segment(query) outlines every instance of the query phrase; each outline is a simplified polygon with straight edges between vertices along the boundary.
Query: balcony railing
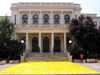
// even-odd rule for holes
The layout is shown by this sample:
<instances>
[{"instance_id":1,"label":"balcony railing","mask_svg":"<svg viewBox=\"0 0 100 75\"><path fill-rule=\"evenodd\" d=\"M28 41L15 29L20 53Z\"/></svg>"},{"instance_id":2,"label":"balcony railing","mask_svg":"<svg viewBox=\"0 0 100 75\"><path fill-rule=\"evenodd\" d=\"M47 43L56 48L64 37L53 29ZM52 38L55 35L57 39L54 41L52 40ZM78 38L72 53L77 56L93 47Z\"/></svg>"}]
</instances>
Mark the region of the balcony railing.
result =
<instances>
[{"instance_id":1,"label":"balcony railing","mask_svg":"<svg viewBox=\"0 0 100 75\"><path fill-rule=\"evenodd\" d=\"M64 27L68 28L70 26L67 24L19 24L15 25L15 28L66 28Z\"/></svg>"}]
</instances>

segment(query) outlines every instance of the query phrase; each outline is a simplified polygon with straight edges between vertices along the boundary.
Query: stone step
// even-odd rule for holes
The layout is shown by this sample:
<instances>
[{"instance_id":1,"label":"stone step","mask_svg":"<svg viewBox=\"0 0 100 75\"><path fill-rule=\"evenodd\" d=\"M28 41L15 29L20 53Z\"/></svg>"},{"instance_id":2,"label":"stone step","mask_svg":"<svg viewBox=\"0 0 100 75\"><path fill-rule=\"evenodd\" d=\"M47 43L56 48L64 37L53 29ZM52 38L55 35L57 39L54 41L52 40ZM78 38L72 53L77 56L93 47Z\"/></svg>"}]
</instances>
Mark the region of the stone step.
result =
<instances>
[{"instance_id":1,"label":"stone step","mask_svg":"<svg viewBox=\"0 0 100 75\"><path fill-rule=\"evenodd\" d=\"M63 57L67 55L63 53L53 53L55 54L47 53L41 53L43 54L37 53L30 53L29 52L28 57L53 57L58 56Z\"/></svg>"},{"instance_id":2,"label":"stone step","mask_svg":"<svg viewBox=\"0 0 100 75\"><path fill-rule=\"evenodd\" d=\"M26 57L25 60L26 62L39 61L67 61L67 57Z\"/></svg>"}]
</instances>

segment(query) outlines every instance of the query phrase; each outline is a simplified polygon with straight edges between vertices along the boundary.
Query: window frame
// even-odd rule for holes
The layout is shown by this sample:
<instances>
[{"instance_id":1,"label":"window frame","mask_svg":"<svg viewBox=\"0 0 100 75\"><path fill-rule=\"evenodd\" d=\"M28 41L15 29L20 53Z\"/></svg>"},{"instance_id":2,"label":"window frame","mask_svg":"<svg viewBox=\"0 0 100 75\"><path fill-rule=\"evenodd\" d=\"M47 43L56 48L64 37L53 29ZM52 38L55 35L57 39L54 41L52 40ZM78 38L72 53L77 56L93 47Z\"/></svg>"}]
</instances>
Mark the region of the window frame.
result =
<instances>
[{"instance_id":1,"label":"window frame","mask_svg":"<svg viewBox=\"0 0 100 75\"><path fill-rule=\"evenodd\" d=\"M60 24L60 16L57 14L55 14L54 17L54 24Z\"/></svg>"},{"instance_id":2,"label":"window frame","mask_svg":"<svg viewBox=\"0 0 100 75\"><path fill-rule=\"evenodd\" d=\"M28 15L27 14L23 14L22 17L22 24L28 24Z\"/></svg>"},{"instance_id":3,"label":"window frame","mask_svg":"<svg viewBox=\"0 0 100 75\"><path fill-rule=\"evenodd\" d=\"M65 24L70 24L70 16L67 14L65 14L64 19ZM67 15L67 19L66 17Z\"/></svg>"},{"instance_id":4,"label":"window frame","mask_svg":"<svg viewBox=\"0 0 100 75\"><path fill-rule=\"evenodd\" d=\"M38 16L37 14L34 14L32 18L33 20L32 24L38 24ZM36 15L37 17L35 17Z\"/></svg>"},{"instance_id":5,"label":"window frame","mask_svg":"<svg viewBox=\"0 0 100 75\"><path fill-rule=\"evenodd\" d=\"M48 14L44 14L43 19L43 24L49 24L49 15Z\"/></svg>"}]
</instances>

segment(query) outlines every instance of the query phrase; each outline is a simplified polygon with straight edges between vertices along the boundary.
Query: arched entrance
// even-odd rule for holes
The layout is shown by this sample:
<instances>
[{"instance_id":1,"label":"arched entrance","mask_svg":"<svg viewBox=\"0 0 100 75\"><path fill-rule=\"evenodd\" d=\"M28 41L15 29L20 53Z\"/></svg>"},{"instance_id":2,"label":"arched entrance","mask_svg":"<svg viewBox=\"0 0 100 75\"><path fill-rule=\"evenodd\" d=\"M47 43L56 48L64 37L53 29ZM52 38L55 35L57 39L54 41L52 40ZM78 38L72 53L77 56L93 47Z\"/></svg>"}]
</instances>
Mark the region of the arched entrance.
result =
<instances>
[{"instance_id":1,"label":"arched entrance","mask_svg":"<svg viewBox=\"0 0 100 75\"><path fill-rule=\"evenodd\" d=\"M54 42L54 52L60 52L60 38L59 37L55 37Z\"/></svg>"},{"instance_id":2,"label":"arched entrance","mask_svg":"<svg viewBox=\"0 0 100 75\"><path fill-rule=\"evenodd\" d=\"M36 37L35 36L32 40L32 52L39 52L38 43L38 38Z\"/></svg>"},{"instance_id":3,"label":"arched entrance","mask_svg":"<svg viewBox=\"0 0 100 75\"><path fill-rule=\"evenodd\" d=\"M43 52L49 52L49 38L48 37L44 37L43 42Z\"/></svg>"}]
</instances>

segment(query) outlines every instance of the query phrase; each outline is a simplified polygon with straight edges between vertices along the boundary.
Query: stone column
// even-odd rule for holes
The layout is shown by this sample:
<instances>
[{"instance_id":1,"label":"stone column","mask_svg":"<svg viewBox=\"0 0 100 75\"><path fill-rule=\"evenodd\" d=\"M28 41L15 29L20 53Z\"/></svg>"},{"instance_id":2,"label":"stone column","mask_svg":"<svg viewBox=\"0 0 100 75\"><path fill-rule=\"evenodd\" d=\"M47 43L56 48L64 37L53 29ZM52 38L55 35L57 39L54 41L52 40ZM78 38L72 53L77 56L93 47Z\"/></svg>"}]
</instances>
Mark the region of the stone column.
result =
<instances>
[{"instance_id":1,"label":"stone column","mask_svg":"<svg viewBox=\"0 0 100 75\"><path fill-rule=\"evenodd\" d=\"M66 47L66 43L67 45L66 40L66 33L64 33L64 53L66 53L67 48Z\"/></svg>"},{"instance_id":2,"label":"stone column","mask_svg":"<svg viewBox=\"0 0 100 75\"><path fill-rule=\"evenodd\" d=\"M50 24L53 24L53 17L52 12L51 10L51 15Z\"/></svg>"},{"instance_id":3,"label":"stone column","mask_svg":"<svg viewBox=\"0 0 100 75\"><path fill-rule=\"evenodd\" d=\"M40 53L42 53L41 44L41 33L39 33L39 43Z\"/></svg>"},{"instance_id":4,"label":"stone column","mask_svg":"<svg viewBox=\"0 0 100 75\"><path fill-rule=\"evenodd\" d=\"M61 24L64 24L64 18L63 11L61 11Z\"/></svg>"},{"instance_id":5,"label":"stone column","mask_svg":"<svg viewBox=\"0 0 100 75\"><path fill-rule=\"evenodd\" d=\"M28 39L28 33L26 33L26 50L30 49L29 48L28 43L29 40Z\"/></svg>"},{"instance_id":6,"label":"stone column","mask_svg":"<svg viewBox=\"0 0 100 75\"><path fill-rule=\"evenodd\" d=\"M74 13L72 10L72 19L75 18Z\"/></svg>"},{"instance_id":7,"label":"stone column","mask_svg":"<svg viewBox=\"0 0 100 75\"><path fill-rule=\"evenodd\" d=\"M42 24L42 11L40 11L39 22L39 24Z\"/></svg>"},{"instance_id":8,"label":"stone column","mask_svg":"<svg viewBox=\"0 0 100 75\"><path fill-rule=\"evenodd\" d=\"M53 52L54 44L54 33L51 33L51 54L53 54L54 50Z\"/></svg>"},{"instance_id":9,"label":"stone column","mask_svg":"<svg viewBox=\"0 0 100 75\"><path fill-rule=\"evenodd\" d=\"M29 22L28 20L29 23L27 24L31 24L32 17L31 16L31 11L29 11L29 17L28 18Z\"/></svg>"}]
</instances>

